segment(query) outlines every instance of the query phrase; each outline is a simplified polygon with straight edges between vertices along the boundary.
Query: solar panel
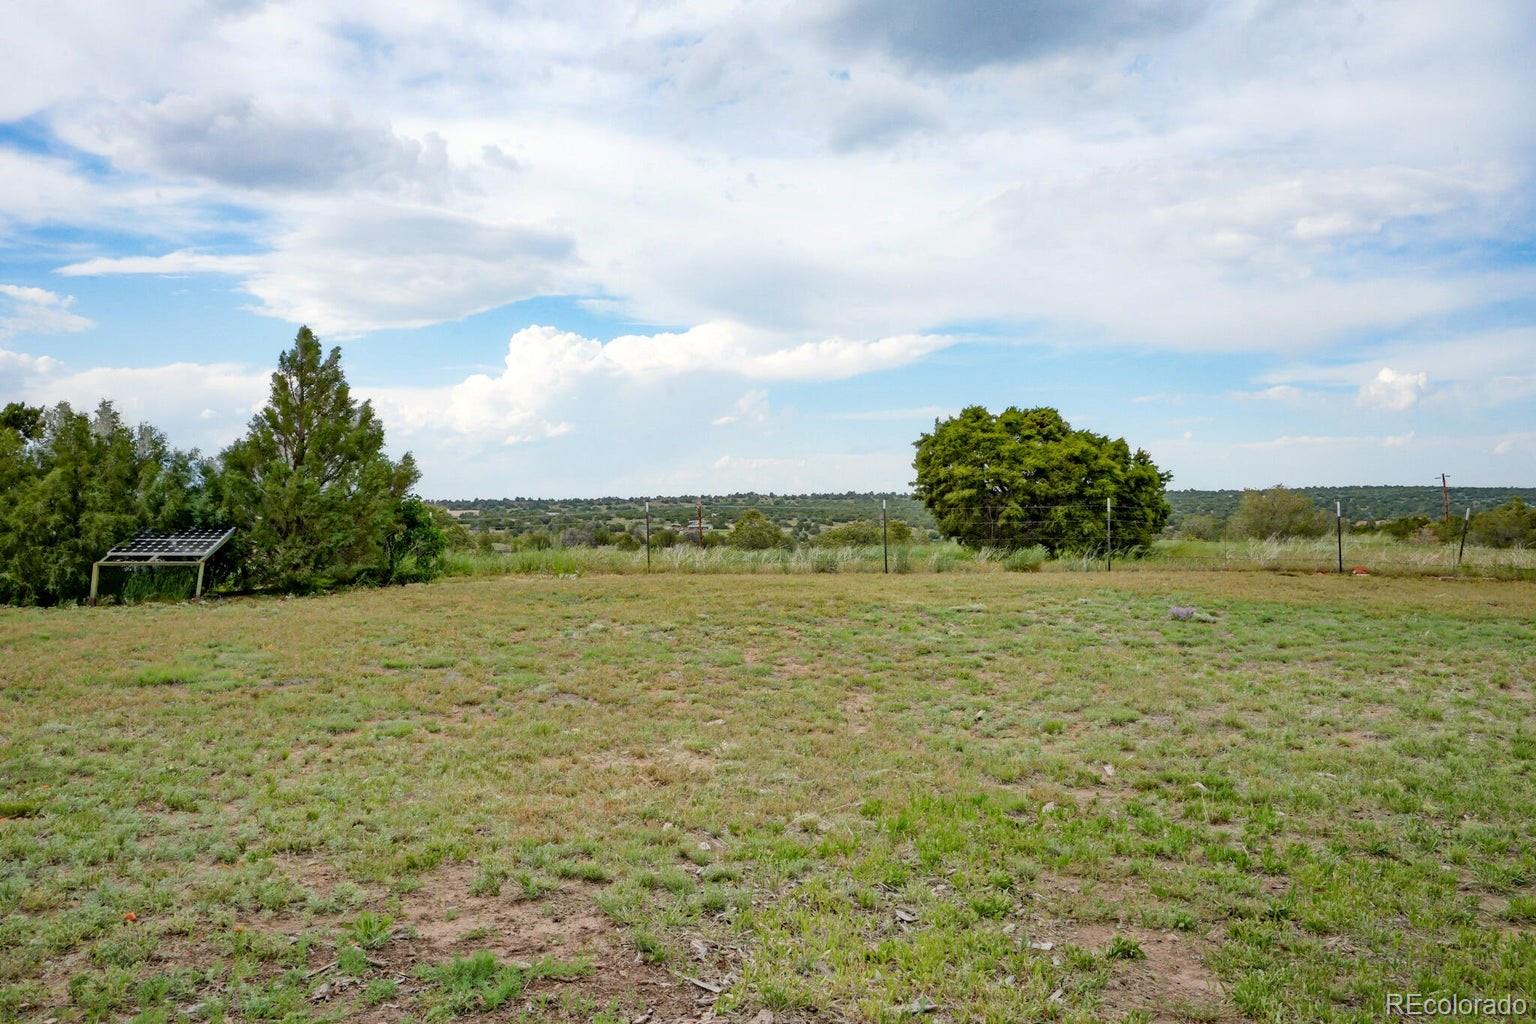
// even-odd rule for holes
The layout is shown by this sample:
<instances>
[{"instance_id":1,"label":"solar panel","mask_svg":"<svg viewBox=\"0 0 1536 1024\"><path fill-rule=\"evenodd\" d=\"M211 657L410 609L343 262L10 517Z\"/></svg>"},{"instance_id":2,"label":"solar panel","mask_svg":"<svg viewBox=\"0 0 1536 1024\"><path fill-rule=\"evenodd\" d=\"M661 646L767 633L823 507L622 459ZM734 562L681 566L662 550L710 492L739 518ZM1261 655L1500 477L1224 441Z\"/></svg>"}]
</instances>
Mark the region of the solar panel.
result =
<instances>
[{"instance_id":1,"label":"solar panel","mask_svg":"<svg viewBox=\"0 0 1536 1024\"><path fill-rule=\"evenodd\" d=\"M168 533L142 533L131 541L113 548L102 558L103 562L137 562L187 560L199 561L207 558L217 551L234 532L229 529L198 529Z\"/></svg>"}]
</instances>

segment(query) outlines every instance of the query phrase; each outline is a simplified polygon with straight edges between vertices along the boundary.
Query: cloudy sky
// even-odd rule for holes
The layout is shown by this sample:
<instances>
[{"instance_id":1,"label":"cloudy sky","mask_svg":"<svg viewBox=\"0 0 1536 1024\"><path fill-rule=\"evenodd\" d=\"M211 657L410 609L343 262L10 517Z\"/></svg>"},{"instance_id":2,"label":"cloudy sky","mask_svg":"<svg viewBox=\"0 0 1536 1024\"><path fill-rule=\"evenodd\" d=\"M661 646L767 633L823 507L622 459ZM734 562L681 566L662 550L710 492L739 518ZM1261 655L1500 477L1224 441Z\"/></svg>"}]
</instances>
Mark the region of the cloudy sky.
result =
<instances>
[{"instance_id":1,"label":"cloudy sky","mask_svg":"<svg viewBox=\"0 0 1536 1024\"><path fill-rule=\"evenodd\" d=\"M833 0L802 4L699 2L117 3L14 0L0 9L0 399L92 404L101 397L209 452L237 435L266 392L266 375L300 323L343 347L351 380L382 412L394 448L418 453L427 496L574 495L905 488L916 434L963 405L1055 405L1074 423L1146 446L1182 487L1351 483L1536 484L1536 8L1527 2L1183 0Z\"/></svg>"}]
</instances>

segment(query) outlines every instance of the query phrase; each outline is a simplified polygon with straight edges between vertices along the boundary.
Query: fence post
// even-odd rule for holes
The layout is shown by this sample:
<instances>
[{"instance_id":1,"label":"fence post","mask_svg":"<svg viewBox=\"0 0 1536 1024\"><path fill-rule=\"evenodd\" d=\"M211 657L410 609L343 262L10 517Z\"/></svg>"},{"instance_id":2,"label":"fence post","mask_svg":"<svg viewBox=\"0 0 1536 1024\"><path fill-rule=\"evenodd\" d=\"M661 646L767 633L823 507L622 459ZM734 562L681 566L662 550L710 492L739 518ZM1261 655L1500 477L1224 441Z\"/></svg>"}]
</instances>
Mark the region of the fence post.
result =
<instances>
[{"instance_id":1,"label":"fence post","mask_svg":"<svg viewBox=\"0 0 1536 1024\"><path fill-rule=\"evenodd\" d=\"M881 499L881 516L882 538L884 554L884 572L888 575L890 570L889 561L889 549L887 519L886 507L887 503L886 499Z\"/></svg>"},{"instance_id":2,"label":"fence post","mask_svg":"<svg viewBox=\"0 0 1536 1024\"><path fill-rule=\"evenodd\" d=\"M651 523L650 504L648 500L645 503L645 535L646 557L647 570L651 570L651 562L652 558L651 547Z\"/></svg>"},{"instance_id":3,"label":"fence post","mask_svg":"<svg viewBox=\"0 0 1536 1024\"><path fill-rule=\"evenodd\" d=\"M1460 541L1456 561L1456 568L1458 571L1462 561L1470 520L1471 509L1468 505L1464 518L1463 525L1460 536Z\"/></svg>"},{"instance_id":4,"label":"fence post","mask_svg":"<svg viewBox=\"0 0 1536 1024\"><path fill-rule=\"evenodd\" d=\"M1106 572L1112 571L1112 497L1106 497Z\"/></svg>"},{"instance_id":5,"label":"fence post","mask_svg":"<svg viewBox=\"0 0 1536 1024\"><path fill-rule=\"evenodd\" d=\"M1336 500L1336 531L1338 558L1338 571L1341 575L1344 571L1344 565L1342 543L1342 517L1341 502Z\"/></svg>"}]
</instances>

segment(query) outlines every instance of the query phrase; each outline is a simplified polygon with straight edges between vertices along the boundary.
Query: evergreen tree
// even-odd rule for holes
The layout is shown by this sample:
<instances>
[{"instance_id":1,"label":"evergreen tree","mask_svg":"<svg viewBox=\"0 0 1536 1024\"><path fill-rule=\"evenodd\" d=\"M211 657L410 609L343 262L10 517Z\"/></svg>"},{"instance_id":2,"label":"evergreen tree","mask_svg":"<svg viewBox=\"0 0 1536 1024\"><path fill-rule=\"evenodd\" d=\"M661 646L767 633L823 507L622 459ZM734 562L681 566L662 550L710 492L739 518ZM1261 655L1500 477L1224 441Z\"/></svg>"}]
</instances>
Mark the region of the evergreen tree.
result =
<instances>
[{"instance_id":1,"label":"evergreen tree","mask_svg":"<svg viewBox=\"0 0 1536 1024\"><path fill-rule=\"evenodd\" d=\"M394 463L384 453L384 430L369 402L355 402L342 370L339 347L324 355L319 341L306 326L299 331L292 347L280 356L266 407L252 419L247 435L223 452L222 505L236 527L253 583L293 589L312 589L351 580L376 569L388 576L392 566L384 545L395 529L400 507L419 475L409 453Z\"/></svg>"},{"instance_id":2,"label":"evergreen tree","mask_svg":"<svg viewBox=\"0 0 1536 1024\"><path fill-rule=\"evenodd\" d=\"M107 550L146 529L174 529L196 524L204 512L200 500L202 471L195 455L173 451L162 434L146 425L130 430L110 403L103 401L92 416L77 412L64 403L43 411L10 405L0 415L0 602L49 604L79 599L88 593L90 565Z\"/></svg>"}]
</instances>

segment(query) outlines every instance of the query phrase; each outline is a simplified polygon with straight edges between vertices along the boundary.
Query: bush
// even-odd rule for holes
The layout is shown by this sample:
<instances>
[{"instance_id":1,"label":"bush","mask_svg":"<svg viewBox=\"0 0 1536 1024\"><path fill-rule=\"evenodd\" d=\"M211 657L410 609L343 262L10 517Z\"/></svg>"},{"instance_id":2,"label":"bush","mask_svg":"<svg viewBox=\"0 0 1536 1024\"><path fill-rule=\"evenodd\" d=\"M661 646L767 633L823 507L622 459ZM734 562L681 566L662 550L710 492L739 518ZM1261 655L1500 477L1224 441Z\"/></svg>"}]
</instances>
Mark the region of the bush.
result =
<instances>
[{"instance_id":1,"label":"bush","mask_svg":"<svg viewBox=\"0 0 1536 1024\"><path fill-rule=\"evenodd\" d=\"M829 527L810 539L812 545L820 547L850 547L883 545L884 539L879 520L862 519ZM906 523L899 520L888 520L886 526L890 544L903 545L911 543L914 530Z\"/></svg>"},{"instance_id":2,"label":"bush","mask_svg":"<svg viewBox=\"0 0 1536 1024\"><path fill-rule=\"evenodd\" d=\"M1193 514L1182 518L1177 527L1177 534L1188 539L1207 541L1220 540L1226 530L1227 524L1221 517L1205 514Z\"/></svg>"},{"instance_id":3,"label":"bush","mask_svg":"<svg viewBox=\"0 0 1536 1024\"><path fill-rule=\"evenodd\" d=\"M1529 506L1520 498L1514 498L1497 508L1474 516L1469 527L1469 537L1476 544L1498 548L1536 546L1536 508Z\"/></svg>"},{"instance_id":4,"label":"bush","mask_svg":"<svg viewBox=\"0 0 1536 1024\"><path fill-rule=\"evenodd\" d=\"M789 547L791 543L788 537L761 512L756 509L748 509L739 516L730 533L729 542L732 546L746 550L764 550Z\"/></svg>"},{"instance_id":5,"label":"bush","mask_svg":"<svg viewBox=\"0 0 1536 1024\"><path fill-rule=\"evenodd\" d=\"M1264 539L1298 537L1318 537L1324 535L1331 525L1332 515L1317 506L1306 494L1278 485L1266 490L1245 490L1229 523L1228 532L1232 537L1242 539Z\"/></svg>"}]
</instances>

